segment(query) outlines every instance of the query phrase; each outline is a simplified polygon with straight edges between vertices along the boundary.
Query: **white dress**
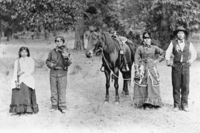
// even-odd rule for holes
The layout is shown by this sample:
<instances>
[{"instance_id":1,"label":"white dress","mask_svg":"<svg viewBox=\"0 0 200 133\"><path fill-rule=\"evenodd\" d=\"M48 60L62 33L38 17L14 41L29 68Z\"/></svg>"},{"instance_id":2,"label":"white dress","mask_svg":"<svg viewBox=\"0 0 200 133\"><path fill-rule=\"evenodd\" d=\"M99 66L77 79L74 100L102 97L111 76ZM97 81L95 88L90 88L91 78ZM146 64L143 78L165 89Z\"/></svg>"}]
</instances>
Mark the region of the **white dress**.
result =
<instances>
[{"instance_id":1,"label":"white dress","mask_svg":"<svg viewBox=\"0 0 200 133\"><path fill-rule=\"evenodd\" d=\"M34 64L34 60L30 57L21 57L21 58L16 60L14 64L14 69L13 78L11 82L11 87L13 90L16 86L15 82L17 79L18 62L19 59L20 67L21 71L22 71L25 73L21 75L19 79L20 85L23 81L24 84L33 89L35 89L35 81L33 75L35 65Z\"/></svg>"}]
</instances>

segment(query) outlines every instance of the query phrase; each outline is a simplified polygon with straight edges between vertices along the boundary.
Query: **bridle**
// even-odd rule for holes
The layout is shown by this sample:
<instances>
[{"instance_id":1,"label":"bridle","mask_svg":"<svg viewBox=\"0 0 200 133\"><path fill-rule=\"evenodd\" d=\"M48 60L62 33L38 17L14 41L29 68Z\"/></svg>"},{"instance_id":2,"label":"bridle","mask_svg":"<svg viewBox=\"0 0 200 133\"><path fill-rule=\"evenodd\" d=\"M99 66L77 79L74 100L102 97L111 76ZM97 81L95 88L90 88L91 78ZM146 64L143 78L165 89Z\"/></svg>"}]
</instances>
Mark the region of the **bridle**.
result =
<instances>
[{"instance_id":1,"label":"bridle","mask_svg":"<svg viewBox=\"0 0 200 133\"><path fill-rule=\"evenodd\" d=\"M103 47L102 43L100 39L100 36L98 34L96 38L97 39L97 43L95 45L95 49L94 47L93 51L95 54L101 50L103 54Z\"/></svg>"},{"instance_id":2,"label":"bridle","mask_svg":"<svg viewBox=\"0 0 200 133\"><path fill-rule=\"evenodd\" d=\"M108 62L106 58L105 57L103 50L104 49L101 41L99 36L97 37L98 41L97 44L95 46L94 51L93 49L94 53L98 53L96 52L101 51L102 53L102 57L104 60L106 64L106 65L111 72L111 76L112 75L117 78L118 78L120 77L116 75L110 67ZM131 80L131 78L123 78L123 80ZM100 69L103 73L104 71L102 69L102 67ZM106 37L105 34L104 36Z\"/></svg>"}]
</instances>

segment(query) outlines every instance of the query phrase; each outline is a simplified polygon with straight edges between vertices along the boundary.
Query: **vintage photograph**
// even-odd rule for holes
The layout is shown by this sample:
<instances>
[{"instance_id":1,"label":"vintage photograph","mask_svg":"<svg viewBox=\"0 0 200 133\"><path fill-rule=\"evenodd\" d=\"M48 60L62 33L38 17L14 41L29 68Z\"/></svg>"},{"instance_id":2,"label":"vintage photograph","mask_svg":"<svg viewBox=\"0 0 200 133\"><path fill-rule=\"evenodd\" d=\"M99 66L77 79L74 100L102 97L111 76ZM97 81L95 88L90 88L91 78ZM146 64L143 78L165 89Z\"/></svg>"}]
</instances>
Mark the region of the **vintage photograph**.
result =
<instances>
[{"instance_id":1,"label":"vintage photograph","mask_svg":"<svg viewBox=\"0 0 200 133\"><path fill-rule=\"evenodd\" d=\"M200 0L0 0L0 119L0 132L3 133L200 133L200 28Z\"/></svg>"}]
</instances>

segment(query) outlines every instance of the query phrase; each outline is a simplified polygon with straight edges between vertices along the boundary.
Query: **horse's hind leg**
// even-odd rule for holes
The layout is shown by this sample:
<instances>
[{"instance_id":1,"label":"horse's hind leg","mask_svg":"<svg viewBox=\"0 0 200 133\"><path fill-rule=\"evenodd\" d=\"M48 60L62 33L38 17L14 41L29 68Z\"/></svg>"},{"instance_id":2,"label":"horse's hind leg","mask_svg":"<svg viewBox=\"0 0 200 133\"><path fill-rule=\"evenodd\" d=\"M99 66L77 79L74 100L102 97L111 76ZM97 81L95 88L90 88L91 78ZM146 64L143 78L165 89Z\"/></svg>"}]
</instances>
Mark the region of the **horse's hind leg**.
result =
<instances>
[{"instance_id":1,"label":"horse's hind leg","mask_svg":"<svg viewBox=\"0 0 200 133\"><path fill-rule=\"evenodd\" d=\"M123 92L122 93L126 94L124 95L129 95L129 88L128 90L129 86L129 85L131 81L131 71L127 72L122 72L123 80L124 78L123 85Z\"/></svg>"},{"instance_id":2,"label":"horse's hind leg","mask_svg":"<svg viewBox=\"0 0 200 133\"><path fill-rule=\"evenodd\" d=\"M109 101L109 94L110 80L110 70L105 67L104 74L105 72L106 80L106 90L105 103L108 103Z\"/></svg>"},{"instance_id":3,"label":"horse's hind leg","mask_svg":"<svg viewBox=\"0 0 200 133\"><path fill-rule=\"evenodd\" d=\"M114 80L115 94L115 104L118 105L119 103L119 97L118 90L119 86L118 81L119 71L116 71L115 73ZM117 77L116 78L116 76L117 76Z\"/></svg>"}]
</instances>

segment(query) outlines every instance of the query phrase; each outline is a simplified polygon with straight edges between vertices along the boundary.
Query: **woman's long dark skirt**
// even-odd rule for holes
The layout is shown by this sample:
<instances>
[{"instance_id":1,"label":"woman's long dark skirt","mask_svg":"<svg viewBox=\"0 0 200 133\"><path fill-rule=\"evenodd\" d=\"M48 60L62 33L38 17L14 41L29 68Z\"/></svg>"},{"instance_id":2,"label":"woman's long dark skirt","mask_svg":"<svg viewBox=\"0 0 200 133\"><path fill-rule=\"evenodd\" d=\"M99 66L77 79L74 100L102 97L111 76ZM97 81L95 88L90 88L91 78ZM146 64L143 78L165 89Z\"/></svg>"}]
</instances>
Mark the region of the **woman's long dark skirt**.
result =
<instances>
[{"instance_id":1,"label":"woman's long dark skirt","mask_svg":"<svg viewBox=\"0 0 200 133\"><path fill-rule=\"evenodd\" d=\"M9 112L12 113L20 114L23 113L37 113L39 110L38 105L36 101L36 95L35 90L34 90L30 88L26 85L23 83L20 84L20 89L12 89L12 96L11 101L10 108Z\"/></svg>"}]
</instances>

